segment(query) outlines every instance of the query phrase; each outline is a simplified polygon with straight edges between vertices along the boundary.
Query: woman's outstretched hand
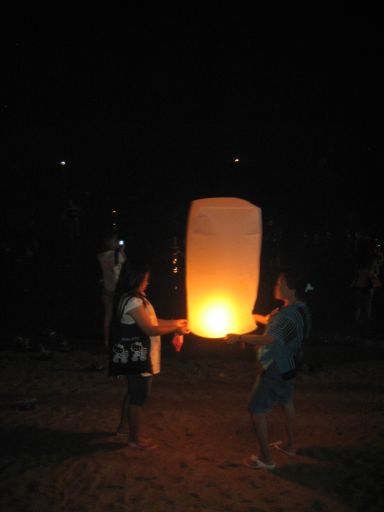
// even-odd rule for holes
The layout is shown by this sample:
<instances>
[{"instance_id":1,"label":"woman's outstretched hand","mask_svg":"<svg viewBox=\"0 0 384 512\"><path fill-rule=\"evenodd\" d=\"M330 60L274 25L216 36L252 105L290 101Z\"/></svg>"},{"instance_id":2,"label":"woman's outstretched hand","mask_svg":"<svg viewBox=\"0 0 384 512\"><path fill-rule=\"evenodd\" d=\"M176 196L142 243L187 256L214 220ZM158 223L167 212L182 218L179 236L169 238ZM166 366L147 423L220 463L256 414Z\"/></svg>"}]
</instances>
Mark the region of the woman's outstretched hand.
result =
<instances>
[{"instance_id":1,"label":"woman's outstretched hand","mask_svg":"<svg viewBox=\"0 0 384 512\"><path fill-rule=\"evenodd\" d=\"M268 314L266 315L257 314L253 314L254 319L256 322L261 324L264 325L268 324L271 319L279 312L280 308L276 307L278 308L276 308Z\"/></svg>"},{"instance_id":2,"label":"woman's outstretched hand","mask_svg":"<svg viewBox=\"0 0 384 512\"><path fill-rule=\"evenodd\" d=\"M182 335L187 334L191 332L189 327L188 324L188 320L184 319L180 319L176 320L176 325L177 327L175 331L177 334L181 334Z\"/></svg>"}]
</instances>

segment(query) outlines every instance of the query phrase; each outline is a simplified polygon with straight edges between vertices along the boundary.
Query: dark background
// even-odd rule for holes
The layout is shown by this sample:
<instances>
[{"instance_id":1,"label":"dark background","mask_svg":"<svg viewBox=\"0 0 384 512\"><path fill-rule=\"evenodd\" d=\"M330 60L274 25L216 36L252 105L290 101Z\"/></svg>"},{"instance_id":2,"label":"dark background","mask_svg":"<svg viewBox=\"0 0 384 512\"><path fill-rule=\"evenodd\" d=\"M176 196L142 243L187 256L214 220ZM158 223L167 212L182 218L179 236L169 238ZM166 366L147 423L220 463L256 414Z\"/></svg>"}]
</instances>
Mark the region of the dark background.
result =
<instances>
[{"instance_id":1,"label":"dark background","mask_svg":"<svg viewBox=\"0 0 384 512\"><path fill-rule=\"evenodd\" d=\"M323 284L326 303L337 290L347 312L350 305L346 284L353 269L353 254L346 252L347 229L349 237L381 238L383 234L381 170L383 165L381 76L382 42L378 13L322 11L316 12L282 9L248 11L229 10L211 14L202 9L192 9L188 13L135 9L53 9L22 16L4 32L2 44L3 92L1 104L4 229L2 256L6 278L8 303L3 322L9 332L17 330L20 305L33 307L33 315L25 315L24 328L54 323L80 335L100 335L101 316L99 273L96 258L104 234L115 222L120 234L127 242L127 253L144 252L154 268L153 294L161 314L183 313L183 297L170 296L173 286L170 262L174 237L183 251L189 202L200 197L221 196L243 197L262 208L265 229L270 218L281 232L280 250L283 259L287 254L309 260L316 280ZM267 239L262 258L262 271L270 276ZM324 244L303 243L303 232L311 238L317 234ZM324 277L333 283L327 294ZM70 200L77 208L69 210Z\"/></svg>"}]
</instances>

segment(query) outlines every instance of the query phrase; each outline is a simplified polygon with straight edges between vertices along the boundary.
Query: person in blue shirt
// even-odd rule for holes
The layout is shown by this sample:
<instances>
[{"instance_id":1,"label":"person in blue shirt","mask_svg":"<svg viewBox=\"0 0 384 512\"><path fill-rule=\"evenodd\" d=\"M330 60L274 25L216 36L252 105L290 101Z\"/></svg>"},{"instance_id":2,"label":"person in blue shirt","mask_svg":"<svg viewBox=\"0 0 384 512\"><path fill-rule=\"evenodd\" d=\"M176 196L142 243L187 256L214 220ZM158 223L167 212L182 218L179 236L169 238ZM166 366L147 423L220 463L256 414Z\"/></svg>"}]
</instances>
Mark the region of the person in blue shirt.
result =
<instances>
[{"instance_id":1,"label":"person in blue shirt","mask_svg":"<svg viewBox=\"0 0 384 512\"><path fill-rule=\"evenodd\" d=\"M238 341L256 346L257 352L257 377L251 395L248 407L252 417L259 444L260 456L253 455L246 461L246 465L255 469L272 469L276 467L271 455L271 446L288 455L295 455L294 440L294 422L295 412L293 398L297 357L303 341L308 335L310 327L310 314L305 302L305 295L313 288L300 273L287 269L279 274L274 290L274 298L282 302L282 307L273 311L269 316L255 315L256 322L267 324L263 334L249 334L240 336L235 334L228 334L226 338L230 344ZM267 413L277 404L282 405L285 412L287 441L269 444L268 435Z\"/></svg>"}]
</instances>

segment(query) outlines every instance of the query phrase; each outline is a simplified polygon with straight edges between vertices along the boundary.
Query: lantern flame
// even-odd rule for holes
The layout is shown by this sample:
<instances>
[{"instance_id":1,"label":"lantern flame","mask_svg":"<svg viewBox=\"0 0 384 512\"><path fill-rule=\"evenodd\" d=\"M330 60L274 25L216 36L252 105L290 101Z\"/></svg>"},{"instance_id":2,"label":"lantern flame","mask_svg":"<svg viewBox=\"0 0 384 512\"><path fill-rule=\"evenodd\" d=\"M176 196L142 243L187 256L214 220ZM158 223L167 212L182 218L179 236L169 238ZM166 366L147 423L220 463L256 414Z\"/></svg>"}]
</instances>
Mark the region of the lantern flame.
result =
<instances>
[{"instance_id":1,"label":"lantern flame","mask_svg":"<svg viewBox=\"0 0 384 512\"><path fill-rule=\"evenodd\" d=\"M197 321L200 326L200 331L202 335L211 338L220 338L225 336L230 331L233 324L233 309L228 301L220 300L213 300L211 303L202 308L201 312Z\"/></svg>"},{"instance_id":2,"label":"lantern flame","mask_svg":"<svg viewBox=\"0 0 384 512\"><path fill-rule=\"evenodd\" d=\"M240 309L239 304L229 298L222 298L219 297L210 299L205 302L201 303L199 307L193 310L191 309L190 327L192 331L200 336L208 338L222 338L229 333L244 333L244 325L246 325L246 331L251 331L255 329L255 324L252 316L251 320L246 309Z\"/></svg>"}]
</instances>

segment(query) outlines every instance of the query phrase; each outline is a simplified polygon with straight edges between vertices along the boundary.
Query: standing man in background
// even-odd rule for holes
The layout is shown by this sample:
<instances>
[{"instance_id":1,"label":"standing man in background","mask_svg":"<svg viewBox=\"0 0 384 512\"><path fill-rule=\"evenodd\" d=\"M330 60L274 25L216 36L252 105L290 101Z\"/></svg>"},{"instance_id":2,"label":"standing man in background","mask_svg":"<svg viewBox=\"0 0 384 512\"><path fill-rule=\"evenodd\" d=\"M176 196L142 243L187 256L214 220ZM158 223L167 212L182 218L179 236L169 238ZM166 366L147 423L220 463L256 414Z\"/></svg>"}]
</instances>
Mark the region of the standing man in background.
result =
<instances>
[{"instance_id":1,"label":"standing man in background","mask_svg":"<svg viewBox=\"0 0 384 512\"><path fill-rule=\"evenodd\" d=\"M102 299L104 306L104 320L103 324L104 334L104 340L105 346L108 346L109 340L109 329L113 311L114 295L122 264L126 261L125 248L124 241L118 239L117 233L109 233L104 239L104 247L102 252L97 255L97 258L101 267L102 273L103 290L102 291Z\"/></svg>"}]
</instances>

